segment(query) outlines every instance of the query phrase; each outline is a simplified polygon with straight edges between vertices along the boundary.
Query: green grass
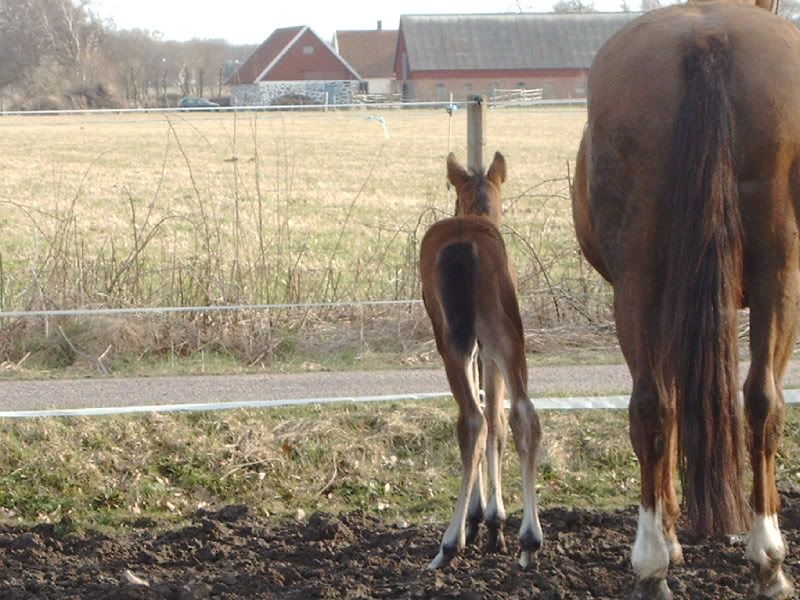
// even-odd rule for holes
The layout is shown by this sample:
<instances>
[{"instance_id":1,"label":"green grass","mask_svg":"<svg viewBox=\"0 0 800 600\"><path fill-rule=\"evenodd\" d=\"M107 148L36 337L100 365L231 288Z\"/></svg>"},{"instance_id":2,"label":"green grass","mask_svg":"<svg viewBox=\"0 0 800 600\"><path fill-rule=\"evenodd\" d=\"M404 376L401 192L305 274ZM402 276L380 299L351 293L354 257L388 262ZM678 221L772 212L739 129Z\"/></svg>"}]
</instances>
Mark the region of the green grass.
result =
<instances>
[{"instance_id":1,"label":"green grass","mask_svg":"<svg viewBox=\"0 0 800 600\"><path fill-rule=\"evenodd\" d=\"M4 451L0 456L0 518L8 522L53 522L76 528L97 527L115 530L131 527L145 517L157 526L182 520L201 507L213 508L230 503L246 503L260 516L278 520L294 518L298 510L338 513L360 509L392 519L403 518L413 522L448 519L458 486L459 460L454 435L454 408L451 400L423 403L297 408L263 411L242 411L214 414L0 422ZM544 433L539 483L541 505L612 508L636 503L638 495L638 468L628 440L626 411L596 411L588 412L543 412ZM800 482L800 470L792 458L800 449L800 411L791 408L779 463L779 478ZM511 441L504 460L505 497L511 511L520 509L520 478L516 456Z\"/></svg>"}]
</instances>

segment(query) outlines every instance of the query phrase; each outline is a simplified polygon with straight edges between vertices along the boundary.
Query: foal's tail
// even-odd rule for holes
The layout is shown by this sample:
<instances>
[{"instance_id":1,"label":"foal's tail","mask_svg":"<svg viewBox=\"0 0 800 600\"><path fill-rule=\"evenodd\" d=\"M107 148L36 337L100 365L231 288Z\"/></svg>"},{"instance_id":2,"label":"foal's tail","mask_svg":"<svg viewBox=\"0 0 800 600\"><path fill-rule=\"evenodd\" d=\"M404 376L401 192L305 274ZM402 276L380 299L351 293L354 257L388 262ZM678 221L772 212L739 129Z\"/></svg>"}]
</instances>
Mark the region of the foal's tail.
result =
<instances>
[{"instance_id":1,"label":"foal's tail","mask_svg":"<svg viewBox=\"0 0 800 600\"><path fill-rule=\"evenodd\" d=\"M468 241L450 244L441 250L436 264L439 271L440 291L451 344L461 353L465 355L471 354L476 340L475 326L478 264L478 257L473 243Z\"/></svg>"},{"instance_id":2,"label":"foal's tail","mask_svg":"<svg viewBox=\"0 0 800 600\"><path fill-rule=\"evenodd\" d=\"M659 369L661 392L676 399L679 419L685 509L693 531L702 534L741 532L748 524L749 514L742 484L743 451L741 411L738 400L738 348L736 309L741 298L742 256L742 234L737 185L732 156L734 116L725 81L727 69L727 40L713 37L691 46L683 63L688 86L677 116L667 170L666 220L665 281L660 337L665 352Z\"/></svg>"}]
</instances>

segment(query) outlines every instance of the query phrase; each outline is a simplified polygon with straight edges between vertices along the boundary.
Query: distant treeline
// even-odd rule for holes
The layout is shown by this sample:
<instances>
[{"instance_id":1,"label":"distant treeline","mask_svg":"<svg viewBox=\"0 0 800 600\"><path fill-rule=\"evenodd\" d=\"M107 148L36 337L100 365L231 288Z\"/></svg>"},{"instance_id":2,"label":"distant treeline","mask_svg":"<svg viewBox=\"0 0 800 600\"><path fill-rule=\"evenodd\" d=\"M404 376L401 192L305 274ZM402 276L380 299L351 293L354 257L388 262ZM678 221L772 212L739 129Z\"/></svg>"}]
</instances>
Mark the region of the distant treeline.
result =
<instances>
[{"instance_id":1,"label":"distant treeline","mask_svg":"<svg viewBox=\"0 0 800 600\"><path fill-rule=\"evenodd\" d=\"M158 33L142 30L118 30L112 22L100 19L91 9L89 0L0 0L0 109L114 108L124 106L151 106L174 105L180 96L191 95L214 97L223 95L222 83L253 50L254 46L234 46L223 40L193 40L186 42L164 41Z\"/></svg>"}]
</instances>

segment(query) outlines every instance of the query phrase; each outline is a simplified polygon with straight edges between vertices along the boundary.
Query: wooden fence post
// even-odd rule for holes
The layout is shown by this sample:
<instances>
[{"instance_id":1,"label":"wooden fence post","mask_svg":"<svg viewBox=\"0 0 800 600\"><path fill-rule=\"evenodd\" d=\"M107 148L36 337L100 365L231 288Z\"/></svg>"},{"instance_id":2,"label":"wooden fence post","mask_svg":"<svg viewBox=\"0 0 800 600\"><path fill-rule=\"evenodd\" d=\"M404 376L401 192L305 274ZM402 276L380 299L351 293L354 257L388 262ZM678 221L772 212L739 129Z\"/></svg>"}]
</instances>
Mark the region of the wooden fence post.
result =
<instances>
[{"instance_id":1,"label":"wooden fence post","mask_svg":"<svg viewBox=\"0 0 800 600\"><path fill-rule=\"evenodd\" d=\"M468 108L468 167L478 171L482 171L484 166L485 142L485 133L487 106L486 98L482 96L471 96Z\"/></svg>"}]
</instances>

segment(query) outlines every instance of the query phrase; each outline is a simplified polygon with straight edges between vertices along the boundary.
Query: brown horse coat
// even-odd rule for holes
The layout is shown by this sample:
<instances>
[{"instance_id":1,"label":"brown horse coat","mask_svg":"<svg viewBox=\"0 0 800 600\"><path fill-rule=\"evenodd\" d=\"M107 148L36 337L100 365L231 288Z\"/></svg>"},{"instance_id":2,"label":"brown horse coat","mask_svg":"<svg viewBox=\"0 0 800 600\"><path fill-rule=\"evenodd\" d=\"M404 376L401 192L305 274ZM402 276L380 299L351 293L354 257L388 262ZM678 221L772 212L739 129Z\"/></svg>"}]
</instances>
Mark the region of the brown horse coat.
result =
<instances>
[{"instance_id":1,"label":"brown horse coat","mask_svg":"<svg viewBox=\"0 0 800 600\"><path fill-rule=\"evenodd\" d=\"M618 336L635 385L631 403L631 438L642 468L642 520L634 551L634 566L641 579L663 580L669 560L680 559L674 528L679 511L673 478L679 447L685 480L684 499L691 527L702 534L742 530L750 520L742 490L741 429L737 397L736 307L750 306L752 365L744 388L753 479L752 507L754 518L748 555L757 568L758 591L771 598L787 597L789 588L780 569L784 550L777 527L778 498L774 476L775 455L783 423L782 379L792 350L800 312L800 247L798 243L800 196L800 32L787 21L754 7L718 2L705 2L648 12L625 27L599 51L589 76L588 122L580 147L572 208L578 239L586 258L613 285ZM664 523L653 530L642 526L653 514ZM660 582L652 594L665 593Z\"/></svg>"}]
</instances>

